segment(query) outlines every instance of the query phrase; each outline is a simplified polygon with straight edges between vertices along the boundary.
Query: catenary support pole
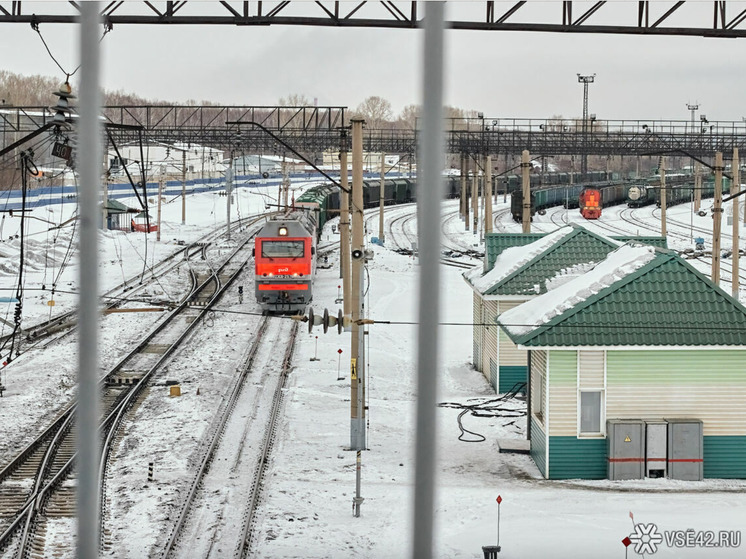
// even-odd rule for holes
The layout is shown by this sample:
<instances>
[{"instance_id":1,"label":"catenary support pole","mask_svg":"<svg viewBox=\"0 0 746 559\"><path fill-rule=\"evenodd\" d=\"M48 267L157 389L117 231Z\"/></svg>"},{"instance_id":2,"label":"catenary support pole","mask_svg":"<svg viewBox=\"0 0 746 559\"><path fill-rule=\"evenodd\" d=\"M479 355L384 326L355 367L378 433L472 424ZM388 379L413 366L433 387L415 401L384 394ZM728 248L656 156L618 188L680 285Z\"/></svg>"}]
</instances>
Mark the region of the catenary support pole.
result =
<instances>
[{"instance_id":1,"label":"catenary support pole","mask_svg":"<svg viewBox=\"0 0 746 559\"><path fill-rule=\"evenodd\" d=\"M363 317L363 267L364 263L363 168L363 119L352 119L352 152L353 156L352 167L353 182L352 191L352 242L351 281L351 412L351 441L350 445L352 450L364 450L366 446L365 437L365 413L364 404L365 376L364 341L363 327L359 322ZM360 495L356 494L355 501L355 516L359 516L361 499Z\"/></svg>"},{"instance_id":2,"label":"catenary support pole","mask_svg":"<svg viewBox=\"0 0 746 559\"><path fill-rule=\"evenodd\" d=\"M351 285L350 278L351 274L350 270L351 266L350 259L350 200L348 188L348 157L346 132L342 139L342 147L340 153L341 174L340 181L342 188L340 195L340 241L342 281L343 289L343 312L345 317L351 318Z\"/></svg>"},{"instance_id":3,"label":"catenary support pole","mask_svg":"<svg viewBox=\"0 0 746 559\"><path fill-rule=\"evenodd\" d=\"M182 225L184 225L186 220L186 175L187 171L186 158L186 149L182 149L182 207L182 215L181 217Z\"/></svg>"},{"instance_id":4,"label":"catenary support pole","mask_svg":"<svg viewBox=\"0 0 746 559\"><path fill-rule=\"evenodd\" d=\"M531 212L530 189L530 178L529 174L530 166L530 155L528 150L523 150L521 163L522 179L522 233L531 233Z\"/></svg>"},{"instance_id":5,"label":"catenary support pole","mask_svg":"<svg viewBox=\"0 0 746 559\"><path fill-rule=\"evenodd\" d=\"M734 298L738 299L739 291L739 273L740 256L739 252L740 248L739 237L740 220L739 209L739 198L735 197L731 199L732 207L732 294ZM730 194L734 195L740 191L740 168L738 148L733 148L732 172L733 178Z\"/></svg>"},{"instance_id":6,"label":"catenary support pole","mask_svg":"<svg viewBox=\"0 0 746 559\"><path fill-rule=\"evenodd\" d=\"M427 2L425 8L425 19L422 120L423 130L420 144L421 186L428 185L429 195L418 195L417 208L420 221L419 236L420 258L417 349L417 389L415 479L413 518L414 531L412 557L416 559L430 559L433 551L433 530L436 496L437 433L436 408L440 370L439 316L440 300L440 268L439 261L441 238L440 220L441 203L445 192L442 174L442 164L445 154L443 125L444 115L443 85L444 65L444 2Z\"/></svg>"},{"instance_id":7,"label":"catenary support pole","mask_svg":"<svg viewBox=\"0 0 746 559\"><path fill-rule=\"evenodd\" d=\"M231 240L231 207L232 187L234 170L233 169L233 154L231 151L229 166L226 172L226 236L227 240Z\"/></svg>"},{"instance_id":8,"label":"catenary support pole","mask_svg":"<svg viewBox=\"0 0 746 559\"><path fill-rule=\"evenodd\" d=\"M470 188L469 175L470 159L469 154L465 154L465 164L464 168L465 180L464 205L464 216L465 230L469 232L470 224L470 193L469 186Z\"/></svg>"},{"instance_id":9,"label":"catenary support pole","mask_svg":"<svg viewBox=\"0 0 746 559\"><path fill-rule=\"evenodd\" d=\"M699 162L695 162L694 167L694 208L694 212L698 212L700 209L702 189L701 165Z\"/></svg>"},{"instance_id":10,"label":"catenary support pole","mask_svg":"<svg viewBox=\"0 0 746 559\"><path fill-rule=\"evenodd\" d=\"M667 237L667 199L666 176L665 166L666 164L666 157L662 155L660 162L660 167L659 171L660 175L660 198L661 220L661 237Z\"/></svg>"},{"instance_id":11,"label":"catenary support pole","mask_svg":"<svg viewBox=\"0 0 746 559\"><path fill-rule=\"evenodd\" d=\"M460 193L460 216L462 220L466 220L465 211L466 183L466 162L465 155L462 151L460 158L460 184L461 188Z\"/></svg>"},{"instance_id":12,"label":"catenary support pole","mask_svg":"<svg viewBox=\"0 0 746 559\"><path fill-rule=\"evenodd\" d=\"M722 152L716 152L714 169L715 173L713 218L712 267L711 276L712 282L719 286L720 278L720 260L721 236L722 196L722 191L723 159Z\"/></svg>"},{"instance_id":13,"label":"catenary support pole","mask_svg":"<svg viewBox=\"0 0 746 559\"><path fill-rule=\"evenodd\" d=\"M97 217L102 155L100 113L101 102L100 83L100 7L98 1L80 3L80 49L81 71L80 79L79 130L80 228L79 332L78 337L78 401L76 422L77 436L77 544L76 558L81 559L92 559L98 556L99 534L99 489L98 468L100 453L98 430L99 411L98 364L98 336L99 326Z\"/></svg>"},{"instance_id":14,"label":"catenary support pole","mask_svg":"<svg viewBox=\"0 0 746 559\"><path fill-rule=\"evenodd\" d=\"M478 231L479 209L479 156L475 154L474 159L474 168L472 184L472 233L477 235Z\"/></svg>"},{"instance_id":15,"label":"catenary support pole","mask_svg":"<svg viewBox=\"0 0 746 559\"><path fill-rule=\"evenodd\" d=\"M385 240L384 221L385 185L385 154L383 151L380 155L380 183L379 206L379 239L382 244Z\"/></svg>"},{"instance_id":16,"label":"catenary support pole","mask_svg":"<svg viewBox=\"0 0 746 559\"><path fill-rule=\"evenodd\" d=\"M107 232L108 228L108 184L109 180L108 163L108 144L104 143L104 149L102 149L103 155L104 170L102 184L102 230Z\"/></svg>"},{"instance_id":17,"label":"catenary support pole","mask_svg":"<svg viewBox=\"0 0 746 559\"><path fill-rule=\"evenodd\" d=\"M161 233L162 197L162 192L164 183L164 179L163 175L160 175L158 183L158 189L157 212L157 220L156 241L161 241Z\"/></svg>"},{"instance_id":18,"label":"catenary support pole","mask_svg":"<svg viewBox=\"0 0 746 559\"><path fill-rule=\"evenodd\" d=\"M485 223L485 235L492 232L493 227L492 208L492 159L490 155L486 156L485 177L485 191L484 195L485 205L485 211L484 215Z\"/></svg>"}]
</instances>

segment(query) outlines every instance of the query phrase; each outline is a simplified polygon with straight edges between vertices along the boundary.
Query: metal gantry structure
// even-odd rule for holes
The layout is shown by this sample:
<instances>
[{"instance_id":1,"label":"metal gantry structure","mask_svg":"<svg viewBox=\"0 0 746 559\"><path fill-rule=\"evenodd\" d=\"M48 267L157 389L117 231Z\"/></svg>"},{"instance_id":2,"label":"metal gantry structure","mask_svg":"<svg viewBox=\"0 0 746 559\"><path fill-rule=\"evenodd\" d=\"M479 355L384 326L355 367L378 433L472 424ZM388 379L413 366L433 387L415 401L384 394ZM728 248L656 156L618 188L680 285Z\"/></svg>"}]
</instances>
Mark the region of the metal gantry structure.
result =
<instances>
[{"instance_id":1,"label":"metal gantry structure","mask_svg":"<svg viewBox=\"0 0 746 559\"><path fill-rule=\"evenodd\" d=\"M700 159L711 158L717 150L729 155L734 148L746 150L746 121L702 121L697 126L686 120L626 120L483 118L449 119L445 122L446 152L454 154L518 156L526 148L536 157L571 155L620 156L647 156L667 154L689 155ZM141 136L148 142L207 146L226 151L287 154L289 147L309 157L322 152L339 149L341 133L349 128L347 107L284 107L151 105L147 106L111 106L103 108L103 116L111 138L120 145L137 142ZM21 137L53 122L55 114L46 107L5 107L0 110L0 150ZM386 128L364 130L363 148L366 152L413 155L417 150L418 131L413 129Z\"/></svg>"},{"instance_id":2,"label":"metal gantry structure","mask_svg":"<svg viewBox=\"0 0 746 559\"><path fill-rule=\"evenodd\" d=\"M525 31L544 32L721 37L746 37L746 9L737 6L733 11L727 9L736 2L717 1L711 3L678 1L674 2L582 2L564 1L537 6L526 1L510 2L483 1L479 2L449 2L445 29L491 31ZM104 25L110 28L120 25L224 25L245 27L278 25L409 29L422 27L426 1L330 2L280 1L274 2L252 1L215 2L179 1L152 2L148 1L126 2L120 1L106 2L99 15ZM0 23L23 23L35 25L49 23L74 23L80 20L80 2L35 2L0 2ZM680 24L682 20L694 22L687 25ZM619 21L629 21L628 25L620 25Z\"/></svg>"}]
</instances>

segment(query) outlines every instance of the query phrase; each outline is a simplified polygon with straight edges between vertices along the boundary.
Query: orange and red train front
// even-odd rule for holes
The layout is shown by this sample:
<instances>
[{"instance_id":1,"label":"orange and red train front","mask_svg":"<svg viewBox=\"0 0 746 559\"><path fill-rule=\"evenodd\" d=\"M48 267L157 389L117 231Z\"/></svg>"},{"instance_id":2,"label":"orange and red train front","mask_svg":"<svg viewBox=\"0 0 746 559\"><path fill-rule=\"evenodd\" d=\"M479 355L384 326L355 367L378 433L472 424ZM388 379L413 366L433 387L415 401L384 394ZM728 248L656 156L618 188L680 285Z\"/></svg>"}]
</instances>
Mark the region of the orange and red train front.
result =
<instances>
[{"instance_id":1,"label":"orange and red train front","mask_svg":"<svg viewBox=\"0 0 746 559\"><path fill-rule=\"evenodd\" d=\"M264 310L281 311L292 311L303 310L312 297L312 282L314 270L314 254L313 239L311 235L303 235L303 230L294 230L292 222L278 225L276 235L268 235L264 229L255 239L255 289L257 300Z\"/></svg>"},{"instance_id":2,"label":"orange and red train front","mask_svg":"<svg viewBox=\"0 0 746 559\"><path fill-rule=\"evenodd\" d=\"M587 219L596 219L600 217L602 209L601 192L599 189L591 188L587 188L580 192L579 206L581 215Z\"/></svg>"}]
</instances>

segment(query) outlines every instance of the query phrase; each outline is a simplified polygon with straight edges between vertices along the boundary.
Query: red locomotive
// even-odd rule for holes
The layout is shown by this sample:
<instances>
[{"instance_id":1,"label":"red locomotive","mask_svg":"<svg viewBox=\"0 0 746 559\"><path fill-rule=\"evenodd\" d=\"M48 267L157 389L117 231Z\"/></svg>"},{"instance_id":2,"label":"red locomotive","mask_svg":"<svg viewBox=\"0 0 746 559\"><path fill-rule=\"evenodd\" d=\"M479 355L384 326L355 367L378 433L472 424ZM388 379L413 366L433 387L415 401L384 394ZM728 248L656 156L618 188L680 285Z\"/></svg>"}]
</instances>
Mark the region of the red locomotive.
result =
<instances>
[{"instance_id":1,"label":"red locomotive","mask_svg":"<svg viewBox=\"0 0 746 559\"><path fill-rule=\"evenodd\" d=\"M316 224L311 214L304 211L292 211L285 215L272 218L263 226L256 236L254 252L255 262L255 291L257 299L263 310L281 313L303 312L306 306L312 299L313 276L315 272L316 236Z\"/></svg>"},{"instance_id":2,"label":"red locomotive","mask_svg":"<svg viewBox=\"0 0 746 559\"><path fill-rule=\"evenodd\" d=\"M602 202L601 191L596 188L585 188L580 192L579 199L579 206L581 215L587 219L597 219L601 216L602 206Z\"/></svg>"}]
</instances>

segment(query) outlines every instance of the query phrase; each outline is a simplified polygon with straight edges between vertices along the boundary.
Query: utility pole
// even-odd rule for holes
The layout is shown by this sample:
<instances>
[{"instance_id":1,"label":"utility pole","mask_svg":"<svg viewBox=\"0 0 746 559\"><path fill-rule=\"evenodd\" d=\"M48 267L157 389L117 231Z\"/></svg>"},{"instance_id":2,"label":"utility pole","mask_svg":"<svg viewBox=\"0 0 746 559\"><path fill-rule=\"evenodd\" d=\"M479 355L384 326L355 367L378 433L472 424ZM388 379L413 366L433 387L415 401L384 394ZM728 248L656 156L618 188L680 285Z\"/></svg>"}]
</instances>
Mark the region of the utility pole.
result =
<instances>
[{"instance_id":1,"label":"utility pole","mask_svg":"<svg viewBox=\"0 0 746 559\"><path fill-rule=\"evenodd\" d=\"M469 186L469 164L470 162L469 157L469 153L465 154L464 169L465 182L464 203L464 216L465 230L469 231L470 226L469 222L470 212L470 206L469 201L470 197Z\"/></svg>"},{"instance_id":2,"label":"utility pole","mask_svg":"<svg viewBox=\"0 0 746 559\"><path fill-rule=\"evenodd\" d=\"M461 219L466 220L465 213L466 182L466 171L465 154L462 152L460 155L460 202L459 210Z\"/></svg>"},{"instance_id":3,"label":"utility pole","mask_svg":"<svg viewBox=\"0 0 746 559\"><path fill-rule=\"evenodd\" d=\"M385 240L384 223L384 213L385 191L385 153L381 151L380 164L380 184L379 207L379 241L383 244Z\"/></svg>"},{"instance_id":4,"label":"utility pole","mask_svg":"<svg viewBox=\"0 0 746 559\"><path fill-rule=\"evenodd\" d=\"M694 173L694 212L699 212L700 208L701 201L702 187L701 164L699 162L695 162Z\"/></svg>"},{"instance_id":5,"label":"utility pole","mask_svg":"<svg viewBox=\"0 0 746 559\"><path fill-rule=\"evenodd\" d=\"M740 218L739 211L739 198L735 196L740 191L740 169L738 148L734 148L733 152L732 169L733 179L731 185L732 207L732 296L738 300L739 292L739 272L740 256L739 252L740 248L739 237Z\"/></svg>"},{"instance_id":6,"label":"utility pole","mask_svg":"<svg viewBox=\"0 0 746 559\"><path fill-rule=\"evenodd\" d=\"M479 168L478 155L475 153L474 160L474 168L472 186L472 233L477 235L478 229L479 207L479 178L478 180Z\"/></svg>"},{"instance_id":7,"label":"utility pole","mask_svg":"<svg viewBox=\"0 0 746 559\"><path fill-rule=\"evenodd\" d=\"M528 150L522 150L522 157L521 167L522 173L522 233L530 233L531 229L530 225L531 215L530 184L530 178L529 174L530 164L530 156Z\"/></svg>"},{"instance_id":8,"label":"utility pole","mask_svg":"<svg viewBox=\"0 0 746 559\"><path fill-rule=\"evenodd\" d=\"M340 182L341 186L340 199L340 276L343 286L344 316L349 318L350 314L350 227L348 173L348 162L347 131L342 129L340 141Z\"/></svg>"},{"instance_id":9,"label":"utility pole","mask_svg":"<svg viewBox=\"0 0 746 559\"><path fill-rule=\"evenodd\" d=\"M108 190L109 178L108 155L108 140L106 140L104 144L103 154L104 156L104 169L102 185L102 230L107 232L108 228Z\"/></svg>"},{"instance_id":10,"label":"utility pole","mask_svg":"<svg viewBox=\"0 0 746 559\"><path fill-rule=\"evenodd\" d=\"M228 168L226 174L226 206L227 210L226 215L227 221L226 225L227 225L226 235L228 240L230 241L231 235L230 227L231 223L231 200L232 192L233 170L233 154L231 151L231 156Z\"/></svg>"},{"instance_id":11,"label":"utility pole","mask_svg":"<svg viewBox=\"0 0 746 559\"><path fill-rule=\"evenodd\" d=\"M186 161L186 151L184 148L182 151L182 225L185 225L186 213L185 190L186 192L186 174L187 170Z\"/></svg>"},{"instance_id":12,"label":"utility pole","mask_svg":"<svg viewBox=\"0 0 746 559\"><path fill-rule=\"evenodd\" d=\"M485 177L485 194L484 192L485 208L484 216L485 222L485 235L492 232L493 221L492 214L492 159L490 155L486 156Z\"/></svg>"},{"instance_id":13,"label":"utility pole","mask_svg":"<svg viewBox=\"0 0 746 559\"><path fill-rule=\"evenodd\" d=\"M687 103L687 109L691 111L691 129L690 134L694 135L695 133L695 113L699 108L699 107L698 103L692 104Z\"/></svg>"},{"instance_id":14,"label":"utility pole","mask_svg":"<svg viewBox=\"0 0 746 559\"><path fill-rule=\"evenodd\" d=\"M582 131L582 149L581 176L582 176L581 180L585 180L587 174L588 140L588 87L589 83L594 83L595 73L591 75L585 75L577 74L578 82L583 84L584 89L583 102Z\"/></svg>"},{"instance_id":15,"label":"utility pole","mask_svg":"<svg viewBox=\"0 0 746 559\"><path fill-rule=\"evenodd\" d=\"M287 211L288 207L288 198L290 179L289 181L288 166L284 155L283 154L282 169L282 205L284 206L284 210Z\"/></svg>"},{"instance_id":16,"label":"utility pole","mask_svg":"<svg viewBox=\"0 0 746 559\"><path fill-rule=\"evenodd\" d=\"M661 155L659 172L660 176L660 197L661 219L661 236L666 237L667 233L667 220L666 216L667 202L667 196L665 170L666 157Z\"/></svg>"},{"instance_id":17,"label":"utility pole","mask_svg":"<svg viewBox=\"0 0 746 559\"><path fill-rule=\"evenodd\" d=\"M356 495L353 501L355 517L359 517L361 504L363 500L360 494L360 467L361 451L366 448L365 418L365 377L364 328L359 322L363 317L363 273L364 255L363 176L363 119L351 119L352 128L353 178L352 220L351 313L351 427L350 449L357 451Z\"/></svg>"},{"instance_id":18,"label":"utility pole","mask_svg":"<svg viewBox=\"0 0 746 559\"><path fill-rule=\"evenodd\" d=\"M158 185L158 190L157 213L157 220L156 241L161 241L161 214L162 192L164 182L164 178L162 174L159 178Z\"/></svg>"},{"instance_id":19,"label":"utility pole","mask_svg":"<svg viewBox=\"0 0 746 559\"><path fill-rule=\"evenodd\" d=\"M721 226L722 204L722 188L723 160L722 152L716 152L714 169L715 171L714 196L713 221L712 271L711 279L718 287L720 282L720 268Z\"/></svg>"}]
</instances>

